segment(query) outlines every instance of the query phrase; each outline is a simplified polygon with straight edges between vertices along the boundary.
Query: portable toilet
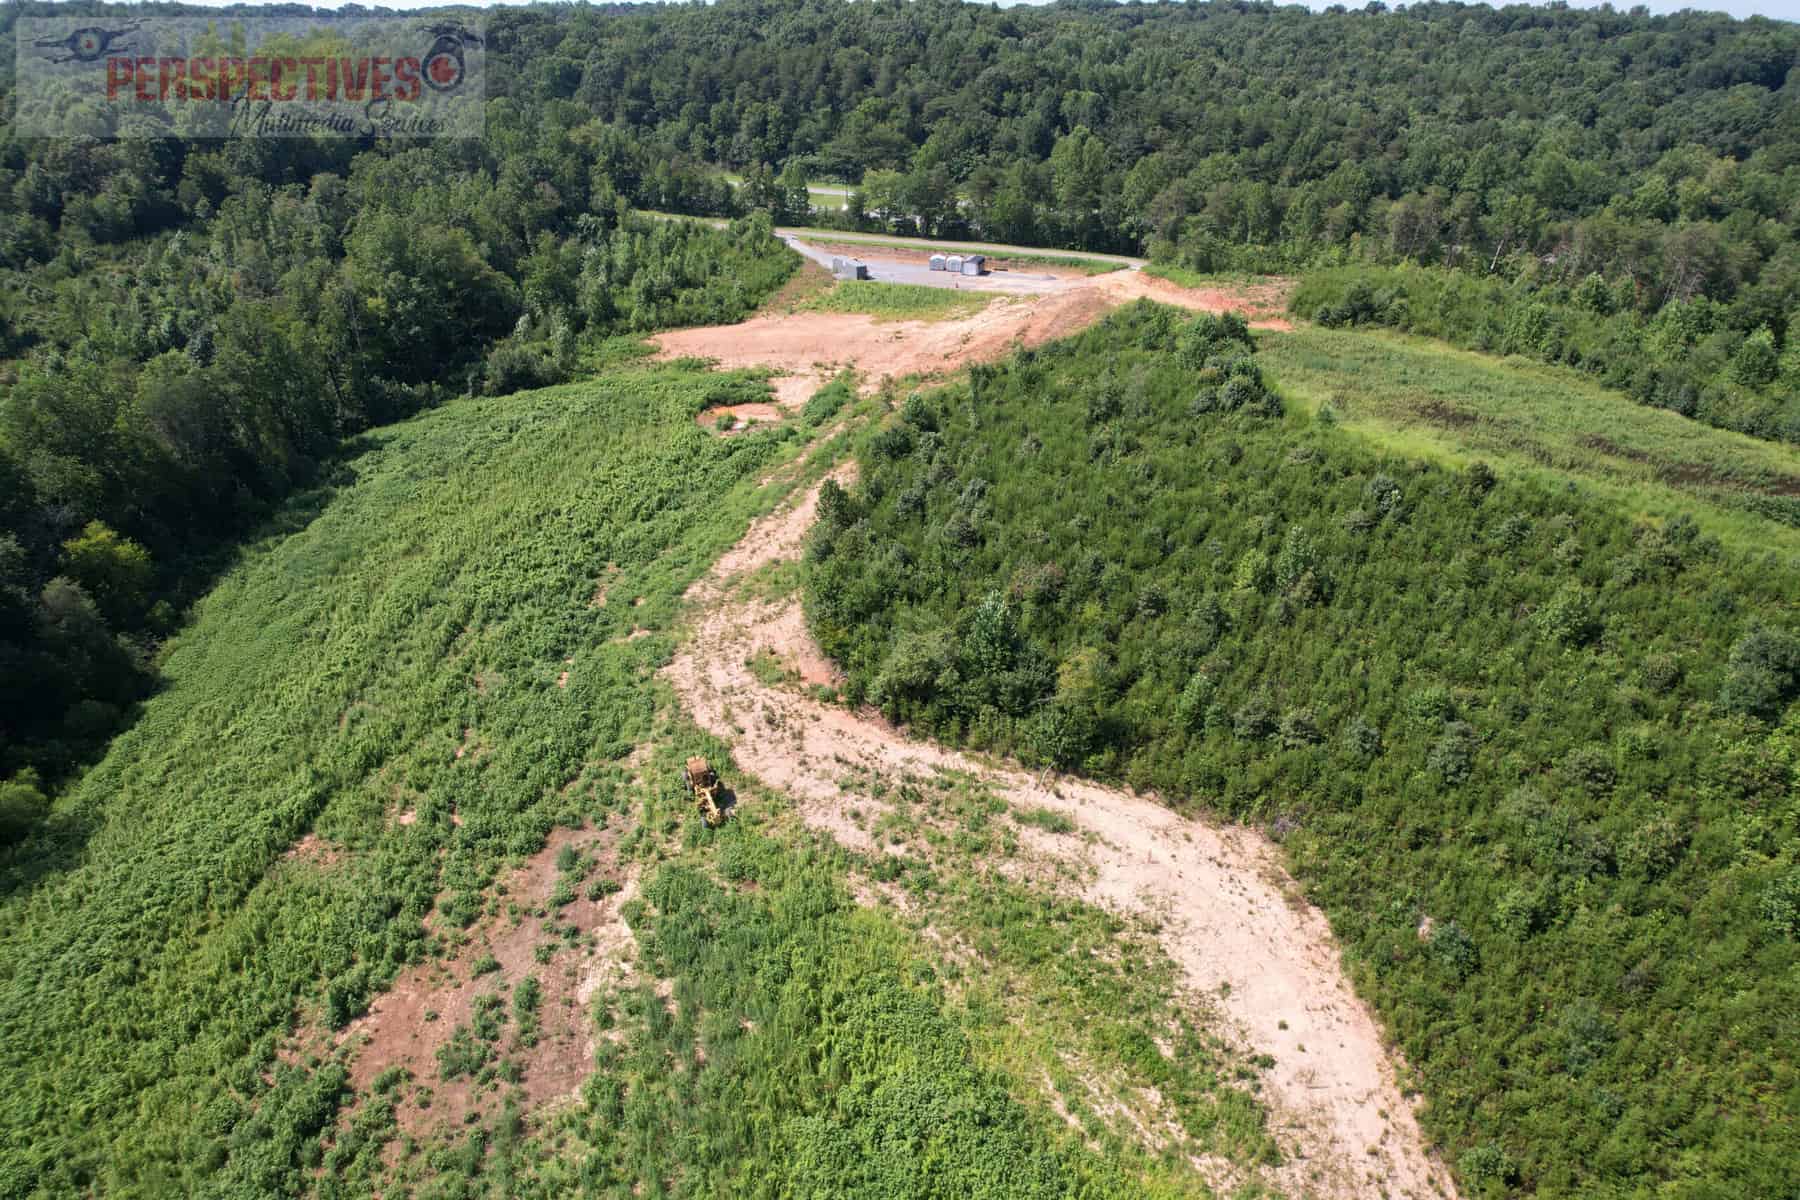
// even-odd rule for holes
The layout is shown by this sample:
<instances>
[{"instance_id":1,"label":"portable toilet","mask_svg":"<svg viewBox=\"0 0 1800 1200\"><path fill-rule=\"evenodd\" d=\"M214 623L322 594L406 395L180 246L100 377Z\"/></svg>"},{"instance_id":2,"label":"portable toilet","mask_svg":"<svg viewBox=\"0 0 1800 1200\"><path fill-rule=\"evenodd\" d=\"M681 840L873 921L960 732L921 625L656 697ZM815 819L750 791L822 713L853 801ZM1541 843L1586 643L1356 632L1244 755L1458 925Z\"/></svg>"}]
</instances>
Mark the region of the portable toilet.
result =
<instances>
[{"instance_id":1,"label":"portable toilet","mask_svg":"<svg viewBox=\"0 0 1800 1200\"><path fill-rule=\"evenodd\" d=\"M977 276L986 274L985 256L981 254L972 254L965 257L962 264L962 274L966 275Z\"/></svg>"},{"instance_id":2,"label":"portable toilet","mask_svg":"<svg viewBox=\"0 0 1800 1200\"><path fill-rule=\"evenodd\" d=\"M942 271L946 270L946 256L940 253L930 255L929 260L929 269L933 271Z\"/></svg>"},{"instance_id":3,"label":"portable toilet","mask_svg":"<svg viewBox=\"0 0 1800 1200\"><path fill-rule=\"evenodd\" d=\"M962 273L964 260L962 256L958 255L949 255L945 261L945 268L948 272L958 274Z\"/></svg>"}]
</instances>

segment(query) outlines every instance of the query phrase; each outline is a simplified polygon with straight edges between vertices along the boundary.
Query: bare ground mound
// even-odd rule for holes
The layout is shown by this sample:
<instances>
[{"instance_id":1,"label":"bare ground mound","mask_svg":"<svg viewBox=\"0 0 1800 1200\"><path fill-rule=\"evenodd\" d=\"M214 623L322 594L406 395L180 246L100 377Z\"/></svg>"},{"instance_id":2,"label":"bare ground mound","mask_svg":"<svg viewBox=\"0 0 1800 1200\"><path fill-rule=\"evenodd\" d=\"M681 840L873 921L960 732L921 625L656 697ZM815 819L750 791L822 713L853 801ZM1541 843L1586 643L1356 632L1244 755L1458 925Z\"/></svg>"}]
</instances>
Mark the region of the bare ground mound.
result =
<instances>
[{"instance_id":1,"label":"bare ground mound","mask_svg":"<svg viewBox=\"0 0 1800 1200\"><path fill-rule=\"evenodd\" d=\"M814 380L828 364L853 364L871 384L883 378L946 373L972 363L998 359L1019 346L1034 346L1079 332L1118 305L1145 297L1197 311L1241 313L1257 328L1286 329L1289 323L1278 316L1285 301L1286 282L1278 281L1235 289L1190 289L1134 270L1075 280L1059 291L993 305L966 317L935 321L879 320L868 315L821 312L765 312L736 325L679 330L655 336L661 359L700 357L715 359L725 368L766 366Z\"/></svg>"},{"instance_id":2,"label":"bare ground mound","mask_svg":"<svg viewBox=\"0 0 1800 1200\"><path fill-rule=\"evenodd\" d=\"M696 722L718 736L732 739L738 764L795 799L805 820L854 846L869 847L869 835L846 814L852 804L879 808L873 797L857 793L855 767L886 774L968 773L1014 805L1053 809L1093 836L1055 841L1080 869L1084 899L1117 912L1156 917L1160 942L1194 991L1212 997L1247 1046L1276 1060L1264 1077L1274 1131L1289 1157L1271 1181L1293 1195L1425 1197L1456 1194L1447 1172L1427 1151L1410 1103L1401 1096L1380 1030L1345 978L1334 939L1323 916L1301 898L1271 845L1251 831L1188 820L1150 800L1088 783L1057 781L1047 787L1022 770L997 766L909 739L878 721L819 703L801 688L764 685L747 664L771 653L805 679L830 677L792 602L741 596L732 581L757 567L797 556L816 506L816 487L795 504L762 520L687 594L697 609L693 631L666 673Z\"/></svg>"}]
</instances>

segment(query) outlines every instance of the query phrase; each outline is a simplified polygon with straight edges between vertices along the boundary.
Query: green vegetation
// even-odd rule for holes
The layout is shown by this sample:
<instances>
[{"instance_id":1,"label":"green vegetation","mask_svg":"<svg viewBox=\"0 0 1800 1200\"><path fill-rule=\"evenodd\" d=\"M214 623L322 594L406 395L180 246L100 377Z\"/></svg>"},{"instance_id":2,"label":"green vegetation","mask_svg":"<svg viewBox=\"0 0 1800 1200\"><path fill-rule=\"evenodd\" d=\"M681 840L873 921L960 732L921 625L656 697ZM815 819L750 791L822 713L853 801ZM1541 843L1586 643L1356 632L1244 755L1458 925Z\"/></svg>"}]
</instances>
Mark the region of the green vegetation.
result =
<instances>
[{"instance_id":1,"label":"green vegetation","mask_svg":"<svg viewBox=\"0 0 1800 1200\"><path fill-rule=\"evenodd\" d=\"M1341 937L1357 984L1374 1001L1423 1083L1426 1128L1446 1143L1471 1193L1576 1196L1787 1194L1800 1185L1789 1146L1800 1134L1794 1012L1799 1001L1800 651L1791 556L1728 549L1689 520L1644 521L1537 473L1421 464L1281 402L1267 387L1242 324L1138 304L1093 330L914 399L866 443L861 481L850 495L828 486L808 549L807 612L822 647L848 670L845 693L926 734L1156 789L1169 803L1267 823Z\"/></svg>"},{"instance_id":2,"label":"green vegetation","mask_svg":"<svg viewBox=\"0 0 1800 1200\"><path fill-rule=\"evenodd\" d=\"M1286 396L1307 411L1369 435L1391 450L1455 467L1481 460L1510 474L1535 474L1548 485L1574 480L1627 511L1671 519L1689 513L1709 531L1742 549L1778 548L1789 554L1800 552L1800 451L1707 427L1673 413L1644 408L1575 371L1512 358L1503 361L1420 338L1308 328L1291 333L1259 335L1259 361Z\"/></svg>"},{"instance_id":3,"label":"green vegetation","mask_svg":"<svg viewBox=\"0 0 1800 1200\"><path fill-rule=\"evenodd\" d=\"M623 1035L602 1043L597 1072L583 1088L585 1106L560 1113L536 1143L484 1173L485 1195L559 1197L580 1186L620 1197L662 1187L683 1195L784 1196L1132 1196L1145 1194L1139 1173L1153 1166L1141 1153L1098 1154L1072 1139L1038 1096L1022 1103L1017 1082L983 1061L982 1045L1005 1020L921 939L878 910L858 908L847 891L841 852L821 853L766 836L739 819L694 852L657 870L627 912L641 945L642 980L599 1002L602 1024ZM1066 916L1028 933L1025 909L1008 912L998 896L982 919L1008 936L1052 938L1071 929ZM544 1145L567 1141L567 1155L543 1155ZM1109 963L1099 963L1092 975L1126 975Z\"/></svg>"},{"instance_id":4,"label":"green vegetation","mask_svg":"<svg viewBox=\"0 0 1800 1200\"><path fill-rule=\"evenodd\" d=\"M1094 1196L1204 1193L1184 1155L1194 1149L1268 1162L1277 1155L1252 1092L1256 1073L1179 1002L1171 969L1144 932L977 868L1008 841L992 801L962 784L899 790L893 834L917 827L931 862L851 858L752 811L715 834L692 820L675 765L692 747L724 760L724 748L667 723L654 670L666 660L679 597L767 499L755 485L800 439L783 429L712 439L692 423L704 405L761 393L756 377L627 365L592 382L500 398L469 398L363 437L324 487L296 498L169 645L165 687L101 762L0 863L0 989L13 1032L0 1061L8 1108L0 1180L9 1194L366 1196L412 1186L429 1195L675 1192ZM472 1005L419 1081L391 1069L353 1097L346 1063L328 1048L296 1059L288 1035L344 1028L406 965L458 952L460 930L507 905L492 886L506 866L539 849L552 827L584 822L620 829L620 854L646 881L631 915L644 971L594 1014L610 1030L579 1105L530 1121L522 1107L545 994L536 974L509 979L486 951L449 968L472 991ZM982 967L968 970L919 929L851 902L853 876L937 898L940 928L959 932ZM495 1108L421 1139L399 1134L396 1107L455 1086L495 1093ZM556 857L550 908L620 890L568 845ZM1165 1099L1170 1147L1145 1149L1112 1109L1154 1085ZM846 375L819 391L813 425L859 402ZM639 786L620 760L657 744ZM1045 1081L1082 1127L1077 1136L1054 1111ZM758 797L753 809L779 815L780 797Z\"/></svg>"},{"instance_id":5,"label":"green vegetation","mask_svg":"<svg viewBox=\"0 0 1800 1200\"><path fill-rule=\"evenodd\" d=\"M193 150L184 169L212 181L179 230L147 219L137 239L80 231L87 181L72 162L33 162L33 180L61 206L61 252L50 262L0 255L7 295L34 293L31 305L0 304L6 323L0 404L0 780L25 768L54 779L96 754L154 685L156 650L241 539L294 490L316 485L342 439L466 392L497 394L568 380L619 334L743 318L786 280L796 262L759 215L720 229L698 221L662 222L632 214L609 181L604 153L624 154L627 146L564 114L549 147L533 151L533 161L557 174L561 191L534 191L506 174L521 150L503 116L472 164L445 145L391 145L320 165L303 184L271 165L268 180L227 170L221 149ZM132 142L84 151L80 169L143 180Z\"/></svg>"},{"instance_id":6,"label":"green vegetation","mask_svg":"<svg viewBox=\"0 0 1800 1200\"><path fill-rule=\"evenodd\" d=\"M970 315L997 299L993 295L914 284L898 284L870 281L845 280L807 303L805 308L816 311L870 314L883 319L906 319L919 318L942 319Z\"/></svg>"},{"instance_id":7,"label":"green vegetation","mask_svg":"<svg viewBox=\"0 0 1800 1200\"><path fill-rule=\"evenodd\" d=\"M1671 410L1715 426L1800 444L1800 344L1778 353L1777 333L1787 320L1770 288L1745 289L1730 304L1702 294L1669 299L1644 289L1638 279L1591 274L1571 285L1571 275L1534 264L1510 278L1414 267L1385 270L1351 269L1309 275L1291 297L1292 310L1327 326L1385 325L1478 349L1577 367L1645 405Z\"/></svg>"},{"instance_id":8,"label":"green vegetation","mask_svg":"<svg viewBox=\"0 0 1800 1200\"><path fill-rule=\"evenodd\" d=\"M170 644L163 691L145 703L143 717L22 842L0 855L0 1000L10 1023L0 1065L7 1096L0 1178L7 1194L288 1194L304 1190L345 1086L341 1067L290 1065L274 1055L295 1017L339 1028L404 965L439 949L420 922L454 933L484 909L487 886L503 863L536 850L556 822L618 820L627 774L616 761L649 734L656 703L649 672L668 652L668 637L622 638L635 625L664 629L685 586L743 530L758 479L793 441L776 430L717 440L694 427L693 415L722 389L767 394L751 379L667 368L624 370L590 383L498 399L469 399L365 437L320 488L300 496L199 607L194 625ZM283 855L308 829L342 852L328 863ZM471 1033L445 1074L468 1068L486 1042ZM601 586L615 601L592 605Z\"/></svg>"}]
</instances>

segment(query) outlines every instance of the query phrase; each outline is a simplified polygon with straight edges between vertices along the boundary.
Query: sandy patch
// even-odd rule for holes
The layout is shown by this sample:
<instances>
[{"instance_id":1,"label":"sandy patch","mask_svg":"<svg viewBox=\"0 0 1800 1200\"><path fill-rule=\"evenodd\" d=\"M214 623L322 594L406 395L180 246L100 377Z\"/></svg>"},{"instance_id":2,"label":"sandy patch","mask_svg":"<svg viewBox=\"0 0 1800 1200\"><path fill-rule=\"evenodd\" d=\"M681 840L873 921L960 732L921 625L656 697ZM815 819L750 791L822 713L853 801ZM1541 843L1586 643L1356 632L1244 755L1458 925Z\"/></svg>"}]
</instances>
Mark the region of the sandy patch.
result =
<instances>
[{"instance_id":1,"label":"sandy patch","mask_svg":"<svg viewBox=\"0 0 1800 1200\"><path fill-rule=\"evenodd\" d=\"M770 380L770 386L774 393L777 406L787 410L798 410L822 387L830 380L835 372L822 367L780 376Z\"/></svg>"},{"instance_id":2,"label":"sandy patch","mask_svg":"<svg viewBox=\"0 0 1800 1200\"><path fill-rule=\"evenodd\" d=\"M327 841L314 832L307 832L280 856L283 861L304 863L324 869L332 867L341 862L345 852L342 847Z\"/></svg>"},{"instance_id":3,"label":"sandy patch","mask_svg":"<svg viewBox=\"0 0 1800 1200\"><path fill-rule=\"evenodd\" d=\"M1014 806L1050 808L1071 818L1087 836L1043 840L1039 846L1078 865L1084 899L1123 914L1150 917L1160 924L1159 941L1194 990L1212 997L1245 1046L1276 1060L1263 1076L1274 1132L1290 1159L1270 1181L1295 1195L1425 1197L1456 1194L1448 1173L1427 1151L1410 1103L1401 1096L1381 1031L1349 986L1326 919L1302 898L1271 844L1252 831L1186 819L1149 799L1088 783L1040 778L909 739L881 722L816 702L804 688L765 686L745 664L760 652L797 664L818 658L793 599L776 602L736 594L733 581L765 564L797 557L816 508L816 487L798 502L761 520L687 594L699 607L692 632L666 673L698 725L733 742L737 764L796 799L807 822L854 846L872 846L871 836L850 817L851 806L880 809L871 796L856 794L858 776L956 772L972 775ZM834 474L842 482L852 477L849 463Z\"/></svg>"}]
</instances>

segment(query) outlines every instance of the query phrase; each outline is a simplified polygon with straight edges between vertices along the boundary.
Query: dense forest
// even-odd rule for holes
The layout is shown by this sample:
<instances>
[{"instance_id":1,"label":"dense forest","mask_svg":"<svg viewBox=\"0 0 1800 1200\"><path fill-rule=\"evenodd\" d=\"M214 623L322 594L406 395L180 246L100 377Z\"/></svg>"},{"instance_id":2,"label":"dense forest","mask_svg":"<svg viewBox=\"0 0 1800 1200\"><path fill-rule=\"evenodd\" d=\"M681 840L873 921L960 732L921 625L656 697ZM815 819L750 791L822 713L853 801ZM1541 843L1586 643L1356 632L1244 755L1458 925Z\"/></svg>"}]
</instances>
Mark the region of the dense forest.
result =
<instances>
[{"instance_id":1,"label":"dense forest","mask_svg":"<svg viewBox=\"0 0 1800 1200\"><path fill-rule=\"evenodd\" d=\"M861 481L850 493L827 483L808 550L807 614L822 647L846 668L845 696L927 735L1156 790L1166 804L1262 823L1282 842L1424 1084L1426 1125L1447 1143L1471 1195L1788 1195L1800 1188L1795 1026L1800 935L1800 640L1793 629L1793 562L1727 550L1686 521L1638 522L1573 490L1391 457L1330 421L1283 412L1241 324L1139 303L1085 334L911 398L867 444Z\"/></svg>"},{"instance_id":2,"label":"dense forest","mask_svg":"<svg viewBox=\"0 0 1800 1200\"><path fill-rule=\"evenodd\" d=\"M731 3L621 18L573 17L584 37L539 33L555 64L528 72L539 86L554 72L581 104L703 159L744 169L747 200L798 220L793 183L815 175L859 183L846 212L814 218L903 232L1142 253L1187 269L1268 271L1413 262L1451 276L1431 289L1476 299L1527 353L1582 365L1627 383L1638 398L1762 436L1800 441L1800 354L1790 350L1787 325L1800 308L1800 26L1712 15L1427 4L1313 12L1255 4L1082 4L986 9L949 3L847 4ZM1405 313L1380 309L1375 318L1478 340L1415 297ZM1594 312L1610 326L1594 337L1566 331Z\"/></svg>"}]
</instances>

